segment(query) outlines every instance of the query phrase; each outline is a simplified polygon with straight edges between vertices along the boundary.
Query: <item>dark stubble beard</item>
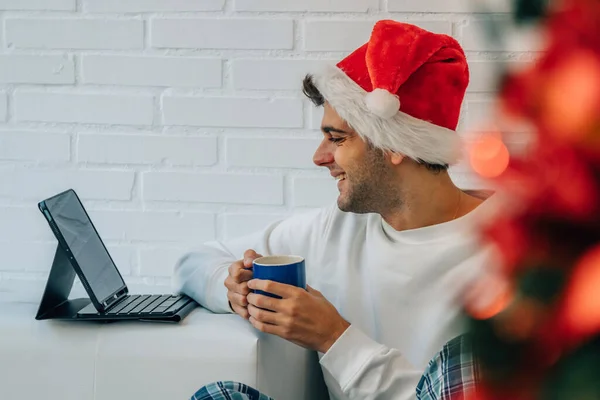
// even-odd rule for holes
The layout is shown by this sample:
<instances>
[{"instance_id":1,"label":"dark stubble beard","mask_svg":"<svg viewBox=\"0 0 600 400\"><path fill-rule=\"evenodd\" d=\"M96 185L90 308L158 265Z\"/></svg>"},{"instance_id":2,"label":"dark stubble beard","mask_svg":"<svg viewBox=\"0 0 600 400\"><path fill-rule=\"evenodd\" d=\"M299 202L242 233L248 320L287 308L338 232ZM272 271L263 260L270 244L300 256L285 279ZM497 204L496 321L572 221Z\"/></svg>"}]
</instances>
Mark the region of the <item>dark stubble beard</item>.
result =
<instances>
[{"instance_id":1,"label":"dark stubble beard","mask_svg":"<svg viewBox=\"0 0 600 400\"><path fill-rule=\"evenodd\" d=\"M394 185L394 181L391 169L386 165L384 154L381 150L369 147L363 165L356 165L346 170L347 178L346 190L339 195L338 202L338 208L342 211L361 214L368 213L378 213L383 214L393 208L401 208L403 203L399 188Z\"/></svg>"}]
</instances>

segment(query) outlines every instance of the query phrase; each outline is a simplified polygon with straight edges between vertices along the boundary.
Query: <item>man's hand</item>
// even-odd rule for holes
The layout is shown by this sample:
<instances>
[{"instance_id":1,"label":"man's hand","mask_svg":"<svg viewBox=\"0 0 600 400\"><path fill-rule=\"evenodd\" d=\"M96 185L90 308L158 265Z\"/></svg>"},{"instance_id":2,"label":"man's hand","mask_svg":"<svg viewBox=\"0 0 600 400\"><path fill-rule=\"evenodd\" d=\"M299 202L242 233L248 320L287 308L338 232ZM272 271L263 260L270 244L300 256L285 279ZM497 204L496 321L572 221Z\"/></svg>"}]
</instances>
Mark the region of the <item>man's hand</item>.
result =
<instances>
[{"instance_id":1,"label":"man's hand","mask_svg":"<svg viewBox=\"0 0 600 400\"><path fill-rule=\"evenodd\" d=\"M279 336L303 347L325 353L345 331L351 325L343 319L333 305L318 291L308 286L306 290L300 288L271 281L255 279L247 283L250 289L265 291L282 297L282 299L251 293L247 296L248 303L249 320L255 328L261 331Z\"/></svg>"},{"instance_id":2,"label":"man's hand","mask_svg":"<svg viewBox=\"0 0 600 400\"><path fill-rule=\"evenodd\" d=\"M233 311L245 319L249 319L248 307L248 302L246 297L249 293L247 282L253 277L252 271L248 269L252 267L253 260L262 256L249 248L244 254L244 258L231 264L228 270L229 272L224 284L228 290L227 295L230 305Z\"/></svg>"}]
</instances>

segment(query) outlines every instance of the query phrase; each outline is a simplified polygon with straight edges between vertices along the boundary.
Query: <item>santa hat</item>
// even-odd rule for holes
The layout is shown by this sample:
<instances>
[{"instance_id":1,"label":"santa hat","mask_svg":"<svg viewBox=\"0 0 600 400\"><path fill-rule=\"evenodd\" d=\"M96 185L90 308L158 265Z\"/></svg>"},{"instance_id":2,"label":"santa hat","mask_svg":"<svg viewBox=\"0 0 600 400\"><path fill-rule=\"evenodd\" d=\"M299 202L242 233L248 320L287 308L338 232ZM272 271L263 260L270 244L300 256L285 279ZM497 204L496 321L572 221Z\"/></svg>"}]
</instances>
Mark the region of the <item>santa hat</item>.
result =
<instances>
[{"instance_id":1,"label":"santa hat","mask_svg":"<svg viewBox=\"0 0 600 400\"><path fill-rule=\"evenodd\" d=\"M413 159L435 164L454 164L460 156L460 142L455 130L458 122L461 106L469 79L469 73L464 52L456 40L447 35L435 34L410 24L383 19L375 24L369 41L335 65L313 75L313 82L325 99L348 124L361 136L370 140L376 147L400 153Z\"/></svg>"}]
</instances>

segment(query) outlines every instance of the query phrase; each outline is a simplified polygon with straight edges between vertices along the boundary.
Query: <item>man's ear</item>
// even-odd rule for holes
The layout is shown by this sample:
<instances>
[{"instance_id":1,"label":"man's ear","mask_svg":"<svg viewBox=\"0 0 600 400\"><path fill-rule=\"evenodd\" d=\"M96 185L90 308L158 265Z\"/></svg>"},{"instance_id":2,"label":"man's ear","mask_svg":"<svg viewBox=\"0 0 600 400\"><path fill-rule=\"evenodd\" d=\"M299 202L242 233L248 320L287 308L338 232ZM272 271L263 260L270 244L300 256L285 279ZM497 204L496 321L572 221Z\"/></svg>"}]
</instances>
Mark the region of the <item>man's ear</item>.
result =
<instances>
[{"instance_id":1,"label":"man's ear","mask_svg":"<svg viewBox=\"0 0 600 400\"><path fill-rule=\"evenodd\" d=\"M396 166L401 164L405 158L406 156L402 154L395 152L388 152L388 157L391 163Z\"/></svg>"}]
</instances>

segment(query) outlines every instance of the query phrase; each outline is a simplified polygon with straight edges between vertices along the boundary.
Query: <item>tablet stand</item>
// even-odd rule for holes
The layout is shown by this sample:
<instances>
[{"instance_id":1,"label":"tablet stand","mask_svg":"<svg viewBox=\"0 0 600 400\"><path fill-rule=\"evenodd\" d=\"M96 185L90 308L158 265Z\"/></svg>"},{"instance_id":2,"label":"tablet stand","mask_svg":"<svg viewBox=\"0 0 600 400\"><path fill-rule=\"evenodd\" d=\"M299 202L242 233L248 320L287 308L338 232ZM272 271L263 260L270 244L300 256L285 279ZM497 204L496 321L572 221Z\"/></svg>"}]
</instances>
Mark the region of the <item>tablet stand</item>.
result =
<instances>
[{"instance_id":1,"label":"tablet stand","mask_svg":"<svg viewBox=\"0 0 600 400\"><path fill-rule=\"evenodd\" d=\"M67 254L58 244L57 247L49 276L41 302L36 316L36 320L52 319L70 319L91 302L90 298L82 298L70 300L68 298L72 289L76 274Z\"/></svg>"}]
</instances>

